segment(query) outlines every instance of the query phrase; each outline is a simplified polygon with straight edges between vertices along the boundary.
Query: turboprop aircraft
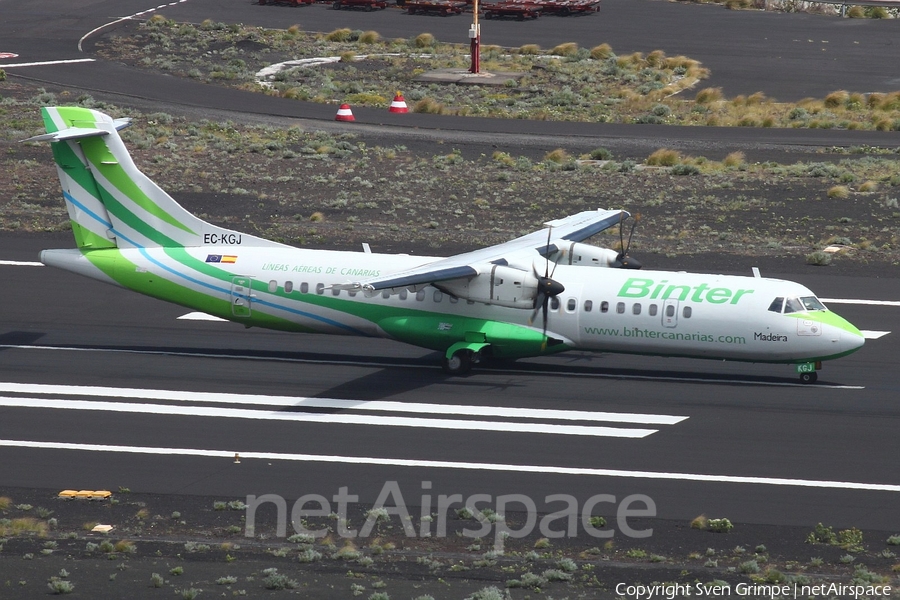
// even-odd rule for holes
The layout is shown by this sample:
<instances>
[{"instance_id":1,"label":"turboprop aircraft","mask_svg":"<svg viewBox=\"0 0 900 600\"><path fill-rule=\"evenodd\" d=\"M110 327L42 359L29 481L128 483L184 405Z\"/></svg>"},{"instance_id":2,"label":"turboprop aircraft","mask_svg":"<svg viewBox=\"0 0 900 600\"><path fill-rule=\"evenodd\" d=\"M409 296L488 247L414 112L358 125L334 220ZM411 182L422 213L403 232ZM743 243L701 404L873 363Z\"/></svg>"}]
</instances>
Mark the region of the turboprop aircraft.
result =
<instances>
[{"instance_id":1,"label":"turboprop aircraft","mask_svg":"<svg viewBox=\"0 0 900 600\"><path fill-rule=\"evenodd\" d=\"M463 374L485 357L520 358L577 350L793 364L804 383L814 382L822 362L858 351L865 341L859 329L826 308L806 286L775 279L642 270L624 246L620 252L581 243L592 236L619 223L629 214L618 210L586 211L545 223L545 228L501 244L446 258L295 248L210 224L189 213L136 167L117 132L129 123L83 107L42 108L47 133L25 141L50 141L77 248L42 251L41 262L246 325L290 331L384 337L443 352L443 366L450 374Z\"/></svg>"}]
</instances>

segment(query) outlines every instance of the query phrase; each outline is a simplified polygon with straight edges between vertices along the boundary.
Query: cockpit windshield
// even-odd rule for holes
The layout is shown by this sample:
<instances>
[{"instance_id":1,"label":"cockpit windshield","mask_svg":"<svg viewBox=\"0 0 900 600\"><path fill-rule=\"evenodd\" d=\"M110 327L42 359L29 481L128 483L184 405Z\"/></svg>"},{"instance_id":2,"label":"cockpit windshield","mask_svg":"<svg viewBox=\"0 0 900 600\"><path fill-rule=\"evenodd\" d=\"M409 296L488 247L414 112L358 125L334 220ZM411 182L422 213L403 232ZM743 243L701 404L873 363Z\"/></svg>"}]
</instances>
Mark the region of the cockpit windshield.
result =
<instances>
[{"instance_id":1,"label":"cockpit windshield","mask_svg":"<svg viewBox=\"0 0 900 600\"><path fill-rule=\"evenodd\" d=\"M821 311L827 310L825 306L814 296L809 296L805 297L790 297L785 300L784 305L784 314L800 312Z\"/></svg>"},{"instance_id":2,"label":"cockpit windshield","mask_svg":"<svg viewBox=\"0 0 900 600\"><path fill-rule=\"evenodd\" d=\"M789 313L820 311L824 311L828 309L814 296L808 296L806 297L776 297L772 302L768 310L772 312L788 314Z\"/></svg>"},{"instance_id":3,"label":"cockpit windshield","mask_svg":"<svg viewBox=\"0 0 900 600\"><path fill-rule=\"evenodd\" d=\"M801 297L800 301L804 306L807 311L824 311L828 309L814 296L808 296L806 297Z\"/></svg>"}]
</instances>

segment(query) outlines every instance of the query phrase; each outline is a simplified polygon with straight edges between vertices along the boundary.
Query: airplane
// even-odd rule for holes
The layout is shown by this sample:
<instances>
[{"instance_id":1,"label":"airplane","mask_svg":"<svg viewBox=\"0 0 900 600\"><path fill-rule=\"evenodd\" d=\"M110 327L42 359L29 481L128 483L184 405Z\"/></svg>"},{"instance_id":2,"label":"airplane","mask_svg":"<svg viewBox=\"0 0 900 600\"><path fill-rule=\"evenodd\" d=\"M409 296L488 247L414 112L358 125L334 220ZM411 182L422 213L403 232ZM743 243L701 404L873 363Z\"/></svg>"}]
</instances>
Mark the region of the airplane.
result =
<instances>
[{"instance_id":1,"label":"airplane","mask_svg":"<svg viewBox=\"0 0 900 600\"><path fill-rule=\"evenodd\" d=\"M822 362L852 354L864 345L864 336L854 325L827 309L808 288L793 282L754 276L732 276L644 270L623 244L619 251L582 243L590 237L618 224L631 215L621 210L590 210L545 223L544 228L503 243L446 258L372 253L365 244L362 252L300 249L211 224L191 214L138 169L118 133L130 120L113 118L98 111L79 107L44 107L41 112L47 132L24 141L50 141L77 248L42 250L43 263L245 325L289 331L389 338L442 353L444 370L460 376L486 358L513 359L580 350L794 365L802 383L815 383Z\"/></svg>"}]
</instances>

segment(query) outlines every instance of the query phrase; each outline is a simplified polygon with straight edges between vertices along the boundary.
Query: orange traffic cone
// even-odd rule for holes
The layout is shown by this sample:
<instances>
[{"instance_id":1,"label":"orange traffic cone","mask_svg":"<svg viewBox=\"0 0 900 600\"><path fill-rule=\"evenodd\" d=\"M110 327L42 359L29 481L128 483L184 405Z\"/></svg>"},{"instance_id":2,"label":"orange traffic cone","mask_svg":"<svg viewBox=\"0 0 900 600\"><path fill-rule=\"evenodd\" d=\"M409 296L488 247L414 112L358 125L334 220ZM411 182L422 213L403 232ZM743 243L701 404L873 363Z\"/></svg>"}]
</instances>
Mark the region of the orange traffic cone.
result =
<instances>
[{"instance_id":1,"label":"orange traffic cone","mask_svg":"<svg viewBox=\"0 0 900 600\"><path fill-rule=\"evenodd\" d=\"M408 113L408 107L403 97L402 93L398 91L395 96L390 105L389 112L394 113Z\"/></svg>"},{"instance_id":2,"label":"orange traffic cone","mask_svg":"<svg viewBox=\"0 0 900 600\"><path fill-rule=\"evenodd\" d=\"M335 120L338 121L342 121L351 122L355 121L355 117L353 116L352 111L349 104L343 103L339 108L336 115Z\"/></svg>"}]
</instances>

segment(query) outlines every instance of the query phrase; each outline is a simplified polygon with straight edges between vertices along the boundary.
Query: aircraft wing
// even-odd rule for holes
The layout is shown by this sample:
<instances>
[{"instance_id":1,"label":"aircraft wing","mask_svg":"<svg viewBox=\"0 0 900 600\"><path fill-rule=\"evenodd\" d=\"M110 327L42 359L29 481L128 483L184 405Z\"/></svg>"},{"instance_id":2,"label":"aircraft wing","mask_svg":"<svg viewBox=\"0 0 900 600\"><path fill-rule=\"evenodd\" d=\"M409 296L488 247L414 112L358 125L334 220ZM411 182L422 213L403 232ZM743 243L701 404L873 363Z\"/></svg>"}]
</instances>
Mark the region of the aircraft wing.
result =
<instances>
[{"instance_id":1,"label":"aircraft wing","mask_svg":"<svg viewBox=\"0 0 900 600\"><path fill-rule=\"evenodd\" d=\"M615 225L630 215L624 210L596 210L582 212L563 218L544 223L545 228L503 243L431 262L408 270L352 283L333 286L342 289L364 289L368 291L407 287L476 276L483 270L489 270L492 265L505 265L531 252L544 256L551 254L558 249L552 241L557 240L572 242L580 242ZM547 227L552 228L552 238L549 245Z\"/></svg>"}]
</instances>

